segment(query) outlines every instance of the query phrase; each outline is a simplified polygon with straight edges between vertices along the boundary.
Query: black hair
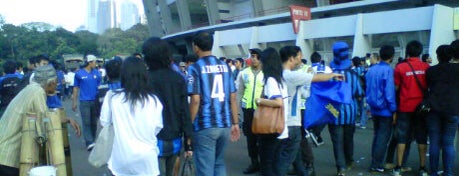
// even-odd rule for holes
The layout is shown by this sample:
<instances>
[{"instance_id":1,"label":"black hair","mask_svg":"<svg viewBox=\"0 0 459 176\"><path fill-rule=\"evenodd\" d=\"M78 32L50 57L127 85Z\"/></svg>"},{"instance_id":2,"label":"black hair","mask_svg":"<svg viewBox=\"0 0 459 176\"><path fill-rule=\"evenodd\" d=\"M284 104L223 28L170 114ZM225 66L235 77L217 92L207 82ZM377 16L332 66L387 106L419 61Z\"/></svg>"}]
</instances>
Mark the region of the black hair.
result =
<instances>
[{"instance_id":1,"label":"black hair","mask_svg":"<svg viewBox=\"0 0 459 176\"><path fill-rule=\"evenodd\" d=\"M421 60L424 62L427 62L427 58L428 59L430 55L428 54L424 54L421 56Z\"/></svg>"},{"instance_id":2,"label":"black hair","mask_svg":"<svg viewBox=\"0 0 459 176\"><path fill-rule=\"evenodd\" d=\"M370 53L366 53L365 57L369 58L370 56L371 58L371 54Z\"/></svg>"},{"instance_id":3,"label":"black hair","mask_svg":"<svg viewBox=\"0 0 459 176\"><path fill-rule=\"evenodd\" d=\"M120 79L121 68L122 62L123 62L121 58L117 57L116 57L112 60L108 61L105 65L106 73L110 81L116 81ZM134 55L133 57L135 57Z\"/></svg>"},{"instance_id":4,"label":"black hair","mask_svg":"<svg viewBox=\"0 0 459 176\"><path fill-rule=\"evenodd\" d=\"M281 48L280 51L279 51L282 63L286 62L291 57L296 57L301 50L300 47L296 46L285 46Z\"/></svg>"},{"instance_id":5,"label":"black hair","mask_svg":"<svg viewBox=\"0 0 459 176\"><path fill-rule=\"evenodd\" d=\"M200 31L195 34L192 39L193 44L195 45L203 51L211 51L213 44L213 36L207 32Z\"/></svg>"},{"instance_id":6,"label":"black hair","mask_svg":"<svg viewBox=\"0 0 459 176\"><path fill-rule=\"evenodd\" d=\"M311 63L317 63L321 61L322 60L321 55L317 52L313 52L311 55Z\"/></svg>"},{"instance_id":7,"label":"black hair","mask_svg":"<svg viewBox=\"0 0 459 176\"><path fill-rule=\"evenodd\" d=\"M36 63L40 63L42 60L49 61L50 61L50 59L46 54L42 54L40 55L39 55L35 58L37 58Z\"/></svg>"},{"instance_id":8,"label":"black hair","mask_svg":"<svg viewBox=\"0 0 459 176\"><path fill-rule=\"evenodd\" d=\"M301 61L303 64L307 64L307 60L305 59L301 59Z\"/></svg>"},{"instance_id":9,"label":"black hair","mask_svg":"<svg viewBox=\"0 0 459 176\"><path fill-rule=\"evenodd\" d=\"M437 58L440 64L441 63L447 63L451 60L452 54L451 47L448 45L440 45L436 50Z\"/></svg>"},{"instance_id":10,"label":"black hair","mask_svg":"<svg viewBox=\"0 0 459 176\"><path fill-rule=\"evenodd\" d=\"M194 63L195 61L196 63L199 58L196 54L189 54L184 57L184 62L189 63L189 62L193 62Z\"/></svg>"},{"instance_id":11,"label":"black hair","mask_svg":"<svg viewBox=\"0 0 459 176\"><path fill-rule=\"evenodd\" d=\"M19 61L17 61L16 64L16 69L24 68L23 67L23 63Z\"/></svg>"},{"instance_id":12,"label":"black hair","mask_svg":"<svg viewBox=\"0 0 459 176\"><path fill-rule=\"evenodd\" d=\"M33 56L28 59L29 63L33 65L37 63L38 63L37 60L37 56Z\"/></svg>"},{"instance_id":13,"label":"black hair","mask_svg":"<svg viewBox=\"0 0 459 176\"><path fill-rule=\"evenodd\" d=\"M381 60L385 61L389 60L394 56L395 50L393 46L387 45L383 45L380 49L379 53Z\"/></svg>"},{"instance_id":14,"label":"black hair","mask_svg":"<svg viewBox=\"0 0 459 176\"><path fill-rule=\"evenodd\" d=\"M235 60L241 62L241 64L244 64L244 59L240 58L236 58Z\"/></svg>"},{"instance_id":15,"label":"black hair","mask_svg":"<svg viewBox=\"0 0 459 176\"><path fill-rule=\"evenodd\" d=\"M406 61L403 57L399 57L397 61L397 65L398 64L402 63Z\"/></svg>"},{"instance_id":16,"label":"black hair","mask_svg":"<svg viewBox=\"0 0 459 176\"><path fill-rule=\"evenodd\" d=\"M352 58L353 65L356 67L361 65L360 60L360 58L356 56Z\"/></svg>"},{"instance_id":17,"label":"black hair","mask_svg":"<svg viewBox=\"0 0 459 176\"><path fill-rule=\"evenodd\" d=\"M124 101L129 103L131 107L131 111L135 110L135 106L139 101L143 108L147 99L148 101L148 96L153 96L153 89L149 82L149 78L147 72L146 67L143 61L135 57L130 57L126 58L122 64L121 69L121 74L120 78L121 82L121 86L125 95Z\"/></svg>"},{"instance_id":18,"label":"black hair","mask_svg":"<svg viewBox=\"0 0 459 176\"><path fill-rule=\"evenodd\" d=\"M227 58L225 57L220 57L219 60L223 62L226 62Z\"/></svg>"},{"instance_id":19,"label":"black hair","mask_svg":"<svg viewBox=\"0 0 459 176\"><path fill-rule=\"evenodd\" d=\"M232 64L234 64L233 60L229 59L226 59L226 62L229 66L230 62Z\"/></svg>"},{"instance_id":20,"label":"black hair","mask_svg":"<svg viewBox=\"0 0 459 176\"><path fill-rule=\"evenodd\" d=\"M453 41L450 46L451 46L451 50L452 56L454 59L459 59L459 39L458 39L454 41Z\"/></svg>"},{"instance_id":21,"label":"black hair","mask_svg":"<svg viewBox=\"0 0 459 176\"><path fill-rule=\"evenodd\" d=\"M157 37L151 37L145 41L142 47L142 52L144 55L144 59L150 70L156 70L162 68L169 68L171 64L171 52L169 46L169 44L165 41Z\"/></svg>"},{"instance_id":22,"label":"black hair","mask_svg":"<svg viewBox=\"0 0 459 176\"><path fill-rule=\"evenodd\" d=\"M270 47L269 47L263 51L260 56L262 65L262 71L264 75L264 81L266 86L267 80L270 76L271 77L275 79L278 82L279 86L282 86L282 79L283 81L282 72L283 72L281 59L278 53L274 48Z\"/></svg>"},{"instance_id":23,"label":"black hair","mask_svg":"<svg viewBox=\"0 0 459 176\"><path fill-rule=\"evenodd\" d=\"M7 60L3 65L3 69L6 74L14 74L16 71L16 62L11 60Z\"/></svg>"},{"instance_id":24,"label":"black hair","mask_svg":"<svg viewBox=\"0 0 459 176\"><path fill-rule=\"evenodd\" d=\"M415 40L410 42L406 45L406 53L408 56L409 57L419 57L422 52L423 47L421 43L418 41Z\"/></svg>"}]
</instances>

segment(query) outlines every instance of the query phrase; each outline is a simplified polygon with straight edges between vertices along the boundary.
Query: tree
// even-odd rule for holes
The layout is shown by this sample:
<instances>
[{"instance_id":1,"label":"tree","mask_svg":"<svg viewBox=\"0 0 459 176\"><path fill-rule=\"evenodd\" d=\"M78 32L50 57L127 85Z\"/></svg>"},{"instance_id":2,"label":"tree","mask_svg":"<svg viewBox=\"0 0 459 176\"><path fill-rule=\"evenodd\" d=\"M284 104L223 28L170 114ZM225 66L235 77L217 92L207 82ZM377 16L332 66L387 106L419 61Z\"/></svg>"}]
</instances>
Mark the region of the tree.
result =
<instances>
[{"instance_id":1,"label":"tree","mask_svg":"<svg viewBox=\"0 0 459 176\"><path fill-rule=\"evenodd\" d=\"M84 55L88 54L92 54L99 55L97 42L99 37L98 34L93 33L86 30L84 31L78 31L74 34L79 38L80 43L77 48L77 52Z\"/></svg>"}]
</instances>

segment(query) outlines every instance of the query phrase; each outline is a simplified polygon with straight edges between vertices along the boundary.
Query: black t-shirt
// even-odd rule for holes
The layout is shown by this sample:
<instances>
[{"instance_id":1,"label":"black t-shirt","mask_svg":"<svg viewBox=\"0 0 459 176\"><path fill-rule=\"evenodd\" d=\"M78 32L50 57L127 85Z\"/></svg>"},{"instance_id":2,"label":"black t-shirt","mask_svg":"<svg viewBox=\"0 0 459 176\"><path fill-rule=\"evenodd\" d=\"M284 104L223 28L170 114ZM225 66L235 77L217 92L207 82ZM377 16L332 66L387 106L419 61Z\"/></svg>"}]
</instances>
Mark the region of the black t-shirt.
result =
<instances>
[{"instance_id":1,"label":"black t-shirt","mask_svg":"<svg viewBox=\"0 0 459 176\"><path fill-rule=\"evenodd\" d=\"M429 88L428 100L431 102L432 108L433 110L446 113L453 115L459 115L459 108L456 106L459 105L459 63L443 63L431 67L427 70L426 77L427 84Z\"/></svg>"}]
</instances>

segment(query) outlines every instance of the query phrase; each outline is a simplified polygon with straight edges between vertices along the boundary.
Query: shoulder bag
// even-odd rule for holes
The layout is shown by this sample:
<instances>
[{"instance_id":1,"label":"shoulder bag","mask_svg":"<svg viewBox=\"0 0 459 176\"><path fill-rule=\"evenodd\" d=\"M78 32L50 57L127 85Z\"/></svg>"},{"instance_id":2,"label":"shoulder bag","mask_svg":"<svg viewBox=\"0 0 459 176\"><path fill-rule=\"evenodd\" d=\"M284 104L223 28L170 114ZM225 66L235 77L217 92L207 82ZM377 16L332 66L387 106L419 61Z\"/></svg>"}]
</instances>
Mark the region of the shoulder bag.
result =
<instances>
[{"instance_id":1,"label":"shoulder bag","mask_svg":"<svg viewBox=\"0 0 459 176\"><path fill-rule=\"evenodd\" d=\"M423 99L421 103L416 107L415 111L416 115L420 116L424 116L424 117L429 113L431 109L431 105L428 99L428 88L423 88L416 73L415 72L414 68L412 66L409 62L406 62L409 66L411 69L413 73L413 75L415 79L418 86L423 93Z\"/></svg>"},{"instance_id":2,"label":"shoulder bag","mask_svg":"<svg viewBox=\"0 0 459 176\"><path fill-rule=\"evenodd\" d=\"M90 153L88 159L89 163L93 166L99 168L107 164L111 156L114 138L114 133L113 124L108 125L110 126L102 127L95 142L95 145L93 149ZM107 95L111 97L110 98L108 102L105 103L109 103L109 108L110 116L112 113L112 105L111 107L112 102L113 92L111 95Z\"/></svg>"},{"instance_id":3,"label":"shoulder bag","mask_svg":"<svg viewBox=\"0 0 459 176\"><path fill-rule=\"evenodd\" d=\"M252 132L255 134L276 134L278 135L282 133L284 129L285 125L284 118L285 120L284 113L284 106L278 107L272 107L260 105L258 105L257 108L254 113L254 116L252 124ZM261 97L264 97L264 89L263 87L262 93Z\"/></svg>"}]
</instances>

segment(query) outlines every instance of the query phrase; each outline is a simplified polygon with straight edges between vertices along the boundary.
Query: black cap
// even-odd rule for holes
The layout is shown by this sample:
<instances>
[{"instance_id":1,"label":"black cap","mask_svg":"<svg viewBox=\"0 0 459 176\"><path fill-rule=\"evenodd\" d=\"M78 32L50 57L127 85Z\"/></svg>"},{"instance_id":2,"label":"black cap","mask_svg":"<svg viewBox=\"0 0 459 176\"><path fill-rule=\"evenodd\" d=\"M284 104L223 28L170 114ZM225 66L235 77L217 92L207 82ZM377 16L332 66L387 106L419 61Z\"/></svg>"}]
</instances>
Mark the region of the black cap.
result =
<instances>
[{"instance_id":1,"label":"black cap","mask_svg":"<svg viewBox=\"0 0 459 176\"><path fill-rule=\"evenodd\" d=\"M254 54L261 55L262 51L260 49L256 48L251 48L253 49L249 49L250 53L250 54Z\"/></svg>"}]
</instances>

